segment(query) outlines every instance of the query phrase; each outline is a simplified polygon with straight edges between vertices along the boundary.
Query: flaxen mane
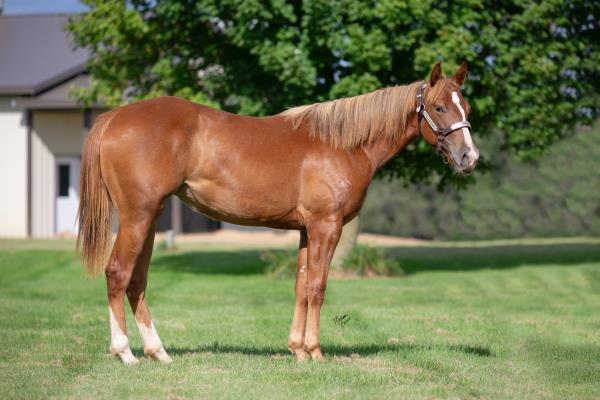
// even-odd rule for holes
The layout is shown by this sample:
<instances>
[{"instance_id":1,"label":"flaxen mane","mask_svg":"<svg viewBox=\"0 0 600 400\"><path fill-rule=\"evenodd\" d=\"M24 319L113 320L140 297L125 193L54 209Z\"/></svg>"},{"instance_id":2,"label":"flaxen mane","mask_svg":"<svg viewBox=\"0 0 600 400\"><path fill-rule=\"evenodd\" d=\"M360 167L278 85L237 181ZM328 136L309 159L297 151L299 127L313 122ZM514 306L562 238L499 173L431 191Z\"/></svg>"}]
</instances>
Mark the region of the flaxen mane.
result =
<instances>
[{"instance_id":1,"label":"flaxen mane","mask_svg":"<svg viewBox=\"0 0 600 400\"><path fill-rule=\"evenodd\" d=\"M312 137L319 137L322 142L327 143L336 148L350 149L383 139L392 142L397 142L406 129L410 118L415 112L417 91L424 81L418 81L411 84L380 89L366 94L319 103L292 108L281 113L291 119L295 129L302 123L307 123ZM448 79L440 79L436 85L426 93L426 102L430 103L441 93L448 83Z\"/></svg>"}]
</instances>

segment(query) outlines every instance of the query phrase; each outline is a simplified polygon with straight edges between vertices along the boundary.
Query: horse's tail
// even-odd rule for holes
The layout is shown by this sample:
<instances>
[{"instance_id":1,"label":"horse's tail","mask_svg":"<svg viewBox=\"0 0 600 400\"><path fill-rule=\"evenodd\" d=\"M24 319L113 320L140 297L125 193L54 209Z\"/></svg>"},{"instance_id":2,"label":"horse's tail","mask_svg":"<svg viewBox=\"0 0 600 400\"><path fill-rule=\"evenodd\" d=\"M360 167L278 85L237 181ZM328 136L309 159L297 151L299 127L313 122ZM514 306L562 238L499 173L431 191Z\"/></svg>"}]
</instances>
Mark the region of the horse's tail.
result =
<instances>
[{"instance_id":1,"label":"horse's tail","mask_svg":"<svg viewBox=\"0 0 600 400\"><path fill-rule=\"evenodd\" d=\"M92 128L84 146L81 166L80 185L80 197L78 213L79 228L77 242L77 250L89 274L94 276L105 270L112 237L112 201L102 178L100 160L100 146L102 137L112 117L112 113L106 113L99 116Z\"/></svg>"}]
</instances>

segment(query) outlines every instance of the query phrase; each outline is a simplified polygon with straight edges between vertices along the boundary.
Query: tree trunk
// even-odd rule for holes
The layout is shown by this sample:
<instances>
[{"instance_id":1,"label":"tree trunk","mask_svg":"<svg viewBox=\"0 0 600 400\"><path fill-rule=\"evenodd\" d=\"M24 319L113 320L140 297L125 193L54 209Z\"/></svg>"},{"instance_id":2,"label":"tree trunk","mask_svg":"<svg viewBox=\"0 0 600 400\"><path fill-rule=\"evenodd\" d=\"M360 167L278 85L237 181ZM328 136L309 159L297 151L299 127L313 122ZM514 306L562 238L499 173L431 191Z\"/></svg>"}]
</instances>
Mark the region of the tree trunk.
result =
<instances>
[{"instance_id":1,"label":"tree trunk","mask_svg":"<svg viewBox=\"0 0 600 400\"><path fill-rule=\"evenodd\" d=\"M343 228L342 233L331 263L331 267L335 269L339 269L342 265L343 260L350 255L356 243L359 231L359 227L360 221L359 214L354 219L347 223Z\"/></svg>"}]
</instances>

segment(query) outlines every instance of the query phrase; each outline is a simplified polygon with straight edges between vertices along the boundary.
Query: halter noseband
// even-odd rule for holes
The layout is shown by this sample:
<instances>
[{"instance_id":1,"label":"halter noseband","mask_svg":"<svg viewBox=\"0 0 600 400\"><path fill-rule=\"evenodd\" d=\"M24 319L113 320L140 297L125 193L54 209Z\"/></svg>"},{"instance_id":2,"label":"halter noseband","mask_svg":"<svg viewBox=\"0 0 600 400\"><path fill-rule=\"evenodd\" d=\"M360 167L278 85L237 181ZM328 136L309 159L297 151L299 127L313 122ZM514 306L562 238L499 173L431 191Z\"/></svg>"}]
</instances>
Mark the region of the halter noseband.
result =
<instances>
[{"instance_id":1,"label":"halter noseband","mask_svg":"<svg viewBox=\"0 0 600 400\"><path fill-rule=\"evenodd\" d=\"M466 127L467 128L472 129L470 124L467 120L457 122L446 128L439 128L435 123L428 112L426 111L425 106L424 96L426 85L424 82L417 93L417 104L416 111L418 114L418 126L419 134L422 135L421 128L421 123L423 116L437 136L436 152L442 156L442 148L445 138L451 133L455 131Z\"/></svg>"}]
</instances>

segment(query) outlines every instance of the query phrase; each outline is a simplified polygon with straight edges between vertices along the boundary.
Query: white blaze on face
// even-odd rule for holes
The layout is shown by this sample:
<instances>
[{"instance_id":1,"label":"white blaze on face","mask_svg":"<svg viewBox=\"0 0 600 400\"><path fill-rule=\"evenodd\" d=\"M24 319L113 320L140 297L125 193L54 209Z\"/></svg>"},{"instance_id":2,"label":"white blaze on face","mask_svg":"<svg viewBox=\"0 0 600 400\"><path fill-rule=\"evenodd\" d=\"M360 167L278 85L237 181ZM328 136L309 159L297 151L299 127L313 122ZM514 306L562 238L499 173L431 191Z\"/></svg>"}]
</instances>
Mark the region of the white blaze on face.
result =
<instances>
[{"instance_id":1,"label":"white blaze on face","mask_svg":"<svg viewBox=\"0 0 600 400\"><path fill-rule=\"evenodd\" d=\"M125 364L133 364L139 362L132 353L130 349L127 335L122 331L116 319L112 310L109 305L110 332L111 330L111 341L110 350L113 355L118 355Z\"/></svg>"},{"instance_id":2,"label":"white blaze on face","mask_svg":"<svg viewBox=\"0 0 600 400\"><path fill-rule=\"evenodd\" d=\"M465 112L463 108L460 103L460 99L457 92L453 91L452 94L452 99L453 103L457 106L460 113L462 117L462 122L466 121L466 117ZM475 146L474 145L468 128L462 128L463 135L464 141L466 145L469 149L469 151L474 151Z\"/></svg>"}]
</instances>

